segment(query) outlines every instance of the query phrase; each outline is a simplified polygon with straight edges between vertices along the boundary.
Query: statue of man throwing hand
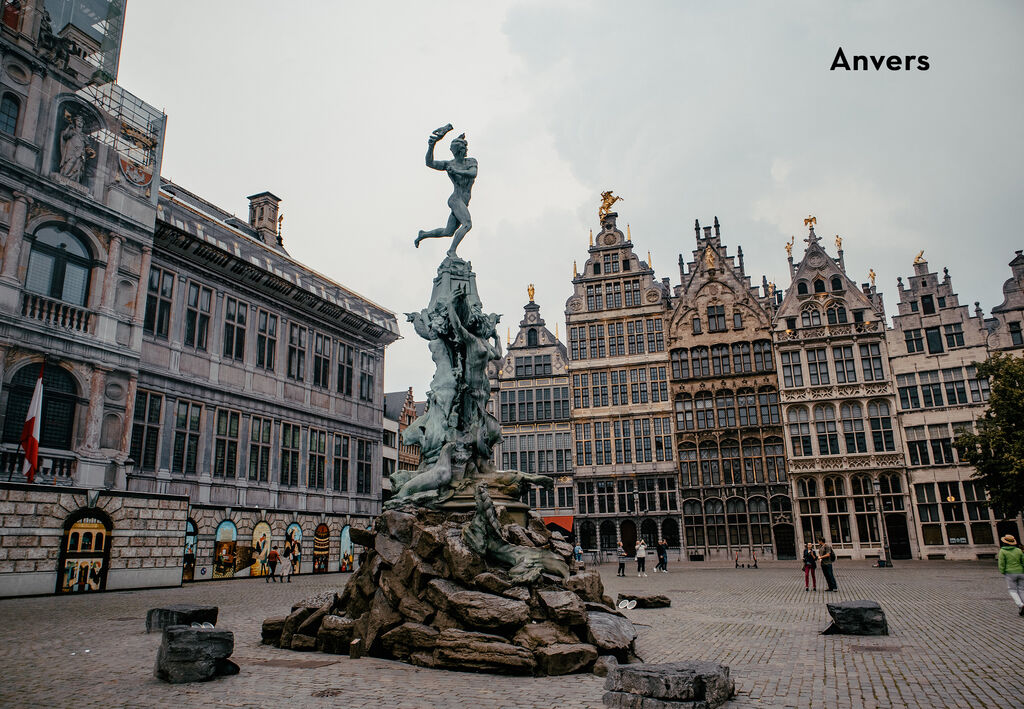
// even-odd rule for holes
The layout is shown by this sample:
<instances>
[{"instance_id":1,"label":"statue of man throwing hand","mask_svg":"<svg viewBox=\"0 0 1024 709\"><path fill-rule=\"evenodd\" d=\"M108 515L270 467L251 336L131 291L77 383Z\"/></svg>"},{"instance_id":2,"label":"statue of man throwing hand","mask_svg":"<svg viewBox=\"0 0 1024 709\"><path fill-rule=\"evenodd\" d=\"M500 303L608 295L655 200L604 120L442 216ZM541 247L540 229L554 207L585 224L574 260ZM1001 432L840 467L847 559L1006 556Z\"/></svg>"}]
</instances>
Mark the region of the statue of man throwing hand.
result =
<instances>
[{"instance_id":1,"label":"statue of man throwing hand","mask_svg":"<svg viewBox=\"0 0 1024 709\"><path fill-rule=\"evenodd\" d=\"M447 252L448 256L455 257L457 247L473 226L468 208L473 184L477 175L477 160L467 157L467 142L463 133L451 142L450 147L454 160L434 160L434 145L452 129L452 125L448 124L435 130L428 139L428 147L425 160L428 167L441 171L446 171L453 184L454 190L448 201L451 212L446 226L428 231L420 230L414 243L417 248L422 240L428 238L453 237L451 246Z\"/></svg>"}]
</instances>

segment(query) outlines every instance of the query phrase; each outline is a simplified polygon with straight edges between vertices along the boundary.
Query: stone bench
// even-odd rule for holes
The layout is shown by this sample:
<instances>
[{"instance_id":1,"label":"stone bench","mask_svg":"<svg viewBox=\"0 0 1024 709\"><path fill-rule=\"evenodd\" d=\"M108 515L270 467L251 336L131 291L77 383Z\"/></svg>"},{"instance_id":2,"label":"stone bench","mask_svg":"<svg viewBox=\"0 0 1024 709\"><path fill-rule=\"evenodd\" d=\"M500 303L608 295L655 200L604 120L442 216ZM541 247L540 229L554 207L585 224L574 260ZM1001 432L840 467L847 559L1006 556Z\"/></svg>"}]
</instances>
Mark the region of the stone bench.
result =
<instances>
[{"instance_id":1,"label":"stone bench","mask_svg":"<svg viewBox=\"0 0 1024 709\"><path fill-rule=\"evenodd\" d=\"M730 699L735 693L735 684L728 667L709 661L687 661L667 664L637 664L609 668L604 687L608 691L602 696L605 706L621 709L714 709Z\"/></svg>"},{"instance_id":2,"label":"stone bench","mask_svg":"<svg viewBox=\"0 0 1024 709\"><path fill-rule=\"evenodd\" d=\"M207 622L216 626L219 608L216 606L185 604L177 604L151 609L147 612L146 621L146 633L175 625L188 625Z\"/></svg>"},{"instance_id":3,"label":"stone bench","mask_svg":"<svg viewBox=\"0 0 1024 709\"><path fill-rule=\"evenodd\" d=\"M617 604L624 600L628 601L635 600L637 608L654 608L669 607L671 603L670 599L666 596L661 594L647 593L619 593L617 597Z\"/></svg>"},{"instance_id":4,"label":"stone bench","mask_svg":"<svg viewBox=\"0 0 1024 709\"><path fill-rule=\"evenodd\" d=\"M877 602L866 600L854 600L827 604L827 610L832 618L832 622L821 634L838 634L887 636L889 632L885 613Z\"/></svg>"},{"instance_id":5,"label":"stone bench","mask_svg":"<svg viewBox=\"0 0 1024 709\"><path fill-rule=\"evenodd\" d=\"M211 680L219 676L238 674L239 666L227 658L233 653L233 633L225 630L178 625L164 628L163 635L154 670L154 676L163 681L176 684Z\"/></svg>"}]
</instances>

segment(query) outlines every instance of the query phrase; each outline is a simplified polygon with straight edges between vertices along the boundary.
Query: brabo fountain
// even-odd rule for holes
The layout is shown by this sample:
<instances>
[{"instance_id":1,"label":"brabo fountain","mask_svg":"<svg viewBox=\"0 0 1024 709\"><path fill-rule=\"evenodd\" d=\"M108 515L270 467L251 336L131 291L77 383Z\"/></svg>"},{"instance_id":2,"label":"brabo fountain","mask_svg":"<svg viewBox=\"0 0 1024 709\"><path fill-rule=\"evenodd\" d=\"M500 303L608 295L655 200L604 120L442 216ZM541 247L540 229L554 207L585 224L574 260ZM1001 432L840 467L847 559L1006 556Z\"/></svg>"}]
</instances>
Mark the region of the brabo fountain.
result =
<instances>
[{"instance_id":1,"label":"brabo fountain","mask_svg":"<svg viewBox=\"0 0 1024 709\"><path fill-rule=\"evenodd\" d=\"M468 157L465 134L451 141L452 160L435 160L433 147L453 128L450 124L434 131L428 140L426 166L447 173L454 187L447 226L419 233L414 245L431 238L452 237L452 243L435 276L429 306L407 316L418 334L427 340L435 366L425 413L404 431L404 442L421 446L421 463L416 471L398 471L390 478L395 493L371 530L353 530L352 540L368 549L363 562L340 594L298 604L287 617L266 620L263 627L263 641L284 648L385 657L436 668L518 674L562 674L589 670L599 656L614 656L617 662L634 662L635 627L612 606L596 571L577 569L567 540L546 528L541 517L519 499L522 484L552 486L551 477L498 469L491 463L493 447L501 440L499 423L485 410L490 393L487 364L502 357L496 326L500 316L484 312L471 264L458 257L455 250L472 226L468 205L477 172L477 160Z\"/></svg>"}]
</instances>

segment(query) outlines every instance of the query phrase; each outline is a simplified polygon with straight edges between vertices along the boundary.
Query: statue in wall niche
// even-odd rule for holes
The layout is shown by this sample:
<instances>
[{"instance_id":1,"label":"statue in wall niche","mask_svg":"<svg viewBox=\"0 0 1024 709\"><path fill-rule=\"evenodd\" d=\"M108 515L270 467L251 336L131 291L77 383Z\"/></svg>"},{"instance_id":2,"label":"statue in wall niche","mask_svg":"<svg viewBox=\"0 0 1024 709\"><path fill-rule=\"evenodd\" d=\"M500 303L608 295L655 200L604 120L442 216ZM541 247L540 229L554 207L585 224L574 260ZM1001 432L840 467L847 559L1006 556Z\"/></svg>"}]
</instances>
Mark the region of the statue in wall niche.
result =
<instances>
[{"instance_id":1,"label":"statue in wall niche","mask_svg":"<svg viewBox=\"0 0 1024 709\"><path fill-rule=\"evenodd\" d=\"M433 131L428 140L428 146L425 161L428 168L447 172L454 188L447 202L451 212L446 226L427 231L420 230L414 244L417 248L422 240L430 238L452 237L452 243L446 254L454 258L458 246L472 227L472 220L468 209L472 188L476 178L478 165L476 159L467 157L468 145L464 133L455 138L450 145L454 160L435 160L434 149L437 142L453 129L450 123Z\"/></svg>"},{"instance_id":2,"label":"statue in wall niche","mask_svg":"<svg viewBox=\"0 0 1024 709\"><path fill-rule=\"evenodd\" d=\"M85 172L85 167L88 160L95 156L95 152L88 146L84 130L85 120L81 114L73 116L70 112L64 111L64 117L66 125L60 136L60 158L59 173L70 180L81 183Z\"/></svg>"}]
</instances>

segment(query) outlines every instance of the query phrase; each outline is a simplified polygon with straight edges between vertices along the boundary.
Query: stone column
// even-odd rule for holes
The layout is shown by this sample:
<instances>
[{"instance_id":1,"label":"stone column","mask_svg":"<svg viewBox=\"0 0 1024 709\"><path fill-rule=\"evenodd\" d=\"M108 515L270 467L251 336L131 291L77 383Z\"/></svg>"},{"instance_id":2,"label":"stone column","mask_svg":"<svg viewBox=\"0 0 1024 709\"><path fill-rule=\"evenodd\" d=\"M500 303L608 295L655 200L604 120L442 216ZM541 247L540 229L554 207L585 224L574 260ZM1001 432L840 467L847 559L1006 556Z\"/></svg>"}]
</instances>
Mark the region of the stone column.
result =
<instances>
[{"instance_id":1,"label":"stone column","mask_svg":"<svg viewBox=\"0 0 1024 709\"><path fill-rule=\"evenodd\" d=\"M96 364L93 369L90 385L89 400L86 418L86 425L83 449L90 451L95 451L99 449L99 442L102 425L102 417L105 394L106 376L113 369Z\"/></svg>"},{"instance_id":2,"label":"stone column","mask_svg":"<svg viewBox=\"0 0 1024 709\"><path fill-rule=\"evenodd\" d=\"M5 242L2 268L0 268L0 278L14 284L18 284L18 269L20 253L29 205L33 200L22 192L14 192L14 199L8 233Z\"/></svg>"},{"instance_id":3,"label":"stone column","mask_svg":"<svg viewBox=\"0 0 1024 709\"><path fill-rule=\"evenodd\" d=\"M117 234L112 234L109 242L107 263L104 274L100 306L101 310L113 311L113 301L115 296L116 278L119 267L122 247L125 238Z\"/></svg>"},{"instance_id":4,"label":"stone column","mask_svg":"<svg viewBox=\"0 0 1024 709\"><path fill-rule=\"evenodd\" d=\"M139 283L136 296L134 310L133 323L140 324L144 322L146 301L148 290L148 281L152 255L152 246L143 246L140 267Z\"/></svg>"}]
</instances>

